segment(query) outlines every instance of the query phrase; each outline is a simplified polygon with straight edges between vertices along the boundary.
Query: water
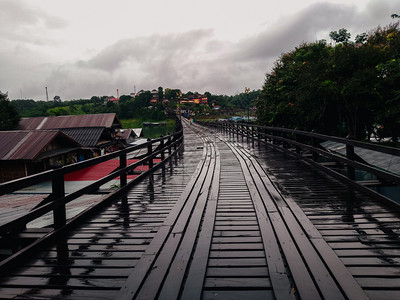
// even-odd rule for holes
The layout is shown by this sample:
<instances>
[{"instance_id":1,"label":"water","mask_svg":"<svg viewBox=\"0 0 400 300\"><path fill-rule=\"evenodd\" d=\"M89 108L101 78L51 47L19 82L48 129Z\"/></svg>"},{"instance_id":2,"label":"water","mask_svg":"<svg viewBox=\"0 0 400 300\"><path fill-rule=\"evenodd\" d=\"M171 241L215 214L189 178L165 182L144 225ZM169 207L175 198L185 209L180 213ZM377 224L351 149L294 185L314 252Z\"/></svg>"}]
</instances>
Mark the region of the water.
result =
<instances>
[{"instance_id":1,"label":"water","mask_svg":"<svg viewBox=\"0 0 400 300\"><path fill-rule=\"evenodd\" d=\"M143 126L142 131L143 137L146 138L150 138L152 139L160 137L160 135L163 135L164 136L174 132L175 130L175 125L170 126L166 125L168 126L153 126L155 127L147 126Z\"/></svg>"}]
</instances>

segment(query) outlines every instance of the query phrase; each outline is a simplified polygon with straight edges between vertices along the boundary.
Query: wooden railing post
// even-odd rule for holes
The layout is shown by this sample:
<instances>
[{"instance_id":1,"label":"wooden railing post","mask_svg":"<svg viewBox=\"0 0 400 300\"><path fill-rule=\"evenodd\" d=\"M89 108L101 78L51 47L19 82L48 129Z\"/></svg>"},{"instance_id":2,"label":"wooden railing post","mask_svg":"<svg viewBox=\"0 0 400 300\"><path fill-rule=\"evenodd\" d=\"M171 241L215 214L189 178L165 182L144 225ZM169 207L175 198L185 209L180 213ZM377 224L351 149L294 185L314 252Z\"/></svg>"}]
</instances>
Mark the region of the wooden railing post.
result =
<instances>
[{"instance_id":1,"label":"wooden railing post","mask_svg":"<svg viewBox=\"0 0 400 300\"><path fill-rule=\"evenodd\" d=\"M297 133L294 133L294 140L297 142L299 142L299 137ZM301 152L301 148L297 145L295 146L296 150L296 153L300 153ZM297 130L297 128L294 129Z\"/></svg>"},{"instance_id":2,"label":"wooden railing post","mask_svg":"<svg viewBox=\"0 0 400 300\"><path fill-rule=\"evenodd\" d=\"M164 138L162 138L161 142L160 140L161 155L161 161L164 161L165 159L165 155L164 150L165 152L164 145Z\"/></svg>"},{"instance_id":3,"label":"wooden railing post","mask_svg":"<svg viewBox=\"0 0 400 300\"><path fill-rule=\"evenodd\" d=\"M317 139L312 136L311 139L311 144L313 148L318 148L318 144ZM318 153L316 151L312 150L312 157L314 161L318 161L318 157L319 157ZM313 133L316 131L312 130L311 132Z\"/></svg>"},{"instance_id":4,"label":"wooden railing post","mask_svg":"<svg viewBox=\"0 0 400 300\"><path fill-rule=\"evenodd\" d=\"M346 145L346 156L348 160L354 161L355 157L354 146L347 144ZM354 180L355 180L355 169L353 166L347 165L347 175L349 179ZM350 136L345 137L348 139L352 139L352 137Z\"/></svg>"},{"instance_id":5,"label":"wooden railing post","mask_svg":"<svg viewBox=\"0 0 400 300\"><path fill-rule=\"evenodd\" d=\"M171 137L169 134L168 139L168 143L167 141L168 145L168 155L171 155L172 151L171 142Z\"/></svg>"},{"instance_id":6,"label":"wooden railing post","mask_svg":"<svg viewBox=\"0 0 400 300\"><path fill-rule=\"evenodd\" d=\"M54 200L52 201L57 201L65 196L64 174L61 173L54 176L52 180L52 196ZM66 209L65 204L63 204L53 210L53 218L54 226L55 228L59 228L65 225L66 223Z\"/></svg>"},{"instance_id":7,"label":"wooden railing post","mask_svg":"<svg viewBox=\"0 0 400 300\"><path fill-rule=\"evenodd\" d=\"M127 165L127 155L128 154L124 153L120 155L120 169L122 169L126 167ZM127 185L127 172L125 172L120 175L120 186L123 187Z\"/></svg>"},{"instance_id":8,"label":"wooden railing post","mask_svg":"<svg viewBox=\"0 0 400 300\"><path fill-rule=\"evenodd\" d=\"M267 135L268 133L267 128L264 128L263 132L264 134L265 147L267 147L268 141Z\"/></svg>"},{"instance_id":9,"label":"wooden railing post","mask_svg":"<svg viewBox=\"0 0 400 300\"><path fill-rule=\"evenodd\" d=\"M284 139L288 139L288 133L282 130L281 135L282 138ZM290 147L290 143L287 142L283 140L282 143L283 148L288 148ZM284 128L283 126L282 128Z\"/></svg>"},{"instance_id":10,"label":"wooden railing post","mask_svg":"<svg viewBox=\"0 0 400 300\"><path fill-rule=\"evenodd\" d=\"M271 133L272 144L275 144L273 145L277 144L277 142L274 137L275 136L275 132L272 128Z\"/></svg>"},{"instance_id":11,"label":"wooden railing post","mask_svg":"<svg viewBox=\"0 0 400 300\"><path fill-rule=\"evenodd\" d=\"M177 143L174 143L180 138L176 135L175 134L173 140L174 144L173 147L175 151L177 148Z\"/></svg>"},{"instance_id":12,"label":"wooden railing post","mask_svg":"<svg viewBox=\"0 0 400 300\"><path fill-rule=\"evenodd\" d=\"M251 125L251 131L252 145L254 147L255 136L255 132L254 127L255 126Z\"/></svg>"},{"instance_id":13,"label":"wooden railing post","mask_svg":"<svg viewBox=\"0 0 400 300\"><path fill-rule=\"evenodd\" d=\"M148 147L148 151L147 155L150 156L151 156L153 152L152 147L151 139L149 138L146 140L149 142ZM151 158L149 160L148 159L149 169L153 168L153 158Z\"/></svg>"}]
</instances>

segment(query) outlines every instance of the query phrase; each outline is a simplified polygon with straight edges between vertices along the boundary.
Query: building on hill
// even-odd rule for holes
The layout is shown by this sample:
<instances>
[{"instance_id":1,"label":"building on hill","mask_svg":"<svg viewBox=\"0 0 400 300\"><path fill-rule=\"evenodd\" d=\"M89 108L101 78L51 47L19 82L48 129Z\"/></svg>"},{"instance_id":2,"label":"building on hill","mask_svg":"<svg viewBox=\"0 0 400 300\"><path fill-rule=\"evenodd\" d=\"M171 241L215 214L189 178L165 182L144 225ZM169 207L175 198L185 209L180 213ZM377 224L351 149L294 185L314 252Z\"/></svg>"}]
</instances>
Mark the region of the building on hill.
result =
<instances>
[{"instance_id":1,"label":"building on hill","mask_svg":"<svg viewBox=\"0 0 400 300\"><path fill-rule=\"evenodd\" d=\"M159 101L159 95L157 90L155 89L154 88L151 92L152 96L152 99L151 97L150 103L158 103Z\"/></svg>"},{"instance_id":2,"label":"building on hill","mask_svg":"<svg viewBox=\"0 0 400 300\"><path fill-rule=\"evenodd\" d=\"M195 96L193 99L195 104L202 104L207 105L208 103L208 101L207 96L203 95L199 95L201 94L197 95L193 95Z\"/></svg>"},{"instance_id":3,"label":"building on hill","mask_svg":"<svg viewBox=\"0 0 400 300\"><path fill-rule=\"evenodd\" d=\"M104 100L104 104L107 104L109 102L118 103L120 99L119 96L119 91L117 88L117 97L115 98L114 96L108 97L107 96Z\"/></svg>"},{"instance_id":4,"label":"building on hill","mask_svg":"<svg viewBox=\"0 0 400 300\"><path fill-rule=\"evenodd\" d=\"M196 104L203 104L207 105L208 104L208 100L206 95L195 93L193 94L187 95L187 96L180 99L180 104L185 104L189 103Z\"/></svg>"}]
</instances>

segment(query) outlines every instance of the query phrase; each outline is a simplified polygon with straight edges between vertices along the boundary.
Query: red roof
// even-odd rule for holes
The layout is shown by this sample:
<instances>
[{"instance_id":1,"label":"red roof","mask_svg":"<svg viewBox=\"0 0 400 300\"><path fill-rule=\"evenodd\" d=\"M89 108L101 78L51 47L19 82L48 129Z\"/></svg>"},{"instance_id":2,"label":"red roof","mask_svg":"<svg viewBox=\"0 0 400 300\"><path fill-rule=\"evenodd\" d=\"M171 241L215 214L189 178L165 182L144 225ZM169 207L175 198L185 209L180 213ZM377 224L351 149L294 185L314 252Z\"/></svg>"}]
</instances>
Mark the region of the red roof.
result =
<instances>
[{"instance_id":1,"label":"red roof","mask_svg":"<svg viewBox=\"0 0 400 300\"><path fill-rule=\"evenodd\" d=\"M111 128L114 122L120 123L116 116L113 112L109 114L102 114L80 115L58 116L44 117L22 118L20 121L17 129L24 130L39 130L67 128L94 127L104 127Z\"/></svg>"},{"instance_id":2,"label":"red roof","mask_svg":"<svg viewBox=\"0 0 400 300\"><path fill-rule=\"evenodd\" d=\"M119 167L119 159L112 159L107 161L97 164L93 166L82 169L65 175L64 177L65 181L91 181L98 180L104 177L114 171ZM150 167L147 165L141 165L137 167L136 166L135 171L140 172L147 171ZM127 166L137 162L139 159L127 159ZM132 179L136 178L139 175L128 175L127 178ZM162 161L159 159L154 159L154 163L159 163ZM115 178L119 180L119 177Z\"/></svg>"},{"instance_id":3,"label":"red roof","mask_svg":"<svg viewBox=\"0 0 400 300\"><path fill-rule=\"evenodd\" d=\"M78 147L81 145L58 130L44 130L42 131L0 131L0 160L33 160L42 152L47 145L51 143L54 139L59 137L67 141L71 146Z\"/></svg>"}]
</instances>

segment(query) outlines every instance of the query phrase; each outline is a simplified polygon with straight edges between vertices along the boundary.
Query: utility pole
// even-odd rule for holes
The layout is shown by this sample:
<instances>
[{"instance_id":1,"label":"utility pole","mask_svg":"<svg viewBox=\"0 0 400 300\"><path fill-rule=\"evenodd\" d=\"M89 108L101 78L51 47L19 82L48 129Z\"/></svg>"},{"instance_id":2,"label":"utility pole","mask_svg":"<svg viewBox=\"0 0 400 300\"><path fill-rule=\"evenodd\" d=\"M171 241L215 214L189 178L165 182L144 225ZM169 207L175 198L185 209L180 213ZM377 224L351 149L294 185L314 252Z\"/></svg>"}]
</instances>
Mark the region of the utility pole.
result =
<instances>
[{"instance_id":1,"label":"utility pole","mask_svg":"<svg viewBox=\"0 0 400 300\"><path fill-rule=\"evenodd\" d=\"M45 87L46 93L46 100L49 101L48 95L48 91L47 87Z\"/></svg>"},{"instance_id":2,"label":"utility pole","mask_svg":"<svg viewBox=\"0 0 400 300\"><path fill-rule=\"evenodd\" d=\"M245 87L245 91L246 97L247 102L248 102L248 97L250 90L250 88ZM250 103L247 103L247 118L247 122L249 122L249 115Z\"/></svg>"}]
</instances>

